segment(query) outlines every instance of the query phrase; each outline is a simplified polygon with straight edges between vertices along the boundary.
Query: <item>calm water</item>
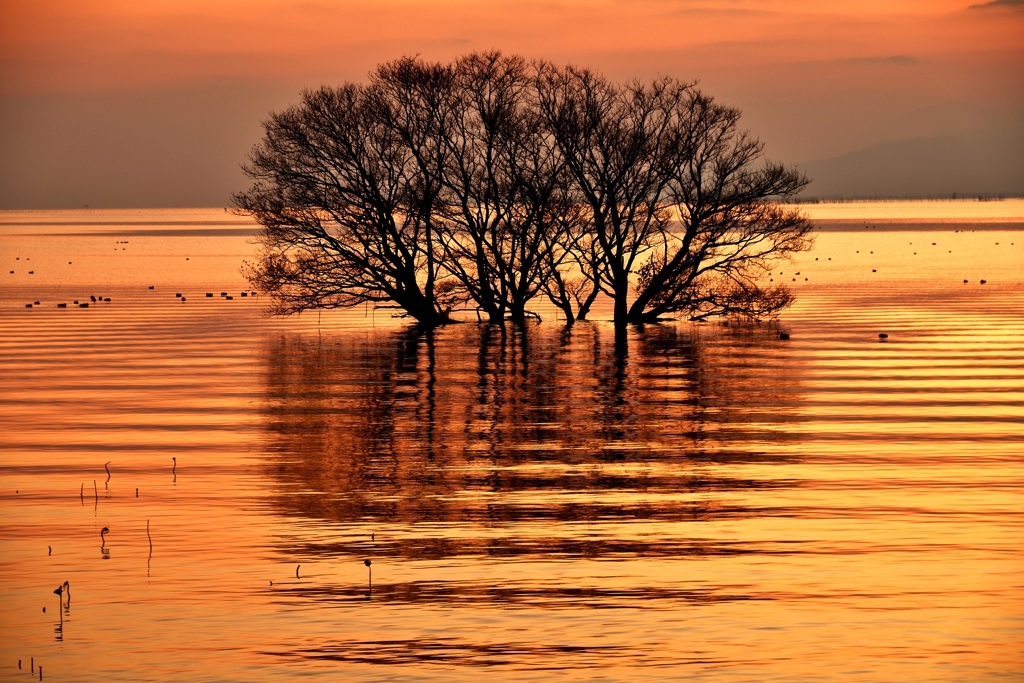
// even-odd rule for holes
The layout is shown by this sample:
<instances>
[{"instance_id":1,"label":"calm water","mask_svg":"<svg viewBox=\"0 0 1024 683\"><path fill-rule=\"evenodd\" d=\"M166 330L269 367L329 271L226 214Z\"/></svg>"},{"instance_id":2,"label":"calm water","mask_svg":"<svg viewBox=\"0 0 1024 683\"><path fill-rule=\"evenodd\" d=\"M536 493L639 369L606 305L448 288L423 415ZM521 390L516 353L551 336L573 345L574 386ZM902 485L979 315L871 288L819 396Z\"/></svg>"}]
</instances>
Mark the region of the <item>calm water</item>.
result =
<instances>
[{"instance_id":1,"label":"calm water","mask_svg":"<svg viewBox=\"0 0 1024 683\"><path fill-rule=\"evenodd\" d=\"M769 680L918 681L1022 680L1024 660L1024 202L809 206L822 222L815 249L773 276L791 284L800 299L779 325L793 337L780 342L777 327L670 324L632 331L623 343L602 320L565 329L550 317L522 331L467 324L418 335L382 310L267 320L237 271L252 251L249 223L217 211L0 213L0 679L29 680L30 658L58 681L277 680L291 676L335 680L605 680ZM70 603L51 592L68 579ZM112 299L79 308L92 295Z\"/></svg>"}]
</instances>

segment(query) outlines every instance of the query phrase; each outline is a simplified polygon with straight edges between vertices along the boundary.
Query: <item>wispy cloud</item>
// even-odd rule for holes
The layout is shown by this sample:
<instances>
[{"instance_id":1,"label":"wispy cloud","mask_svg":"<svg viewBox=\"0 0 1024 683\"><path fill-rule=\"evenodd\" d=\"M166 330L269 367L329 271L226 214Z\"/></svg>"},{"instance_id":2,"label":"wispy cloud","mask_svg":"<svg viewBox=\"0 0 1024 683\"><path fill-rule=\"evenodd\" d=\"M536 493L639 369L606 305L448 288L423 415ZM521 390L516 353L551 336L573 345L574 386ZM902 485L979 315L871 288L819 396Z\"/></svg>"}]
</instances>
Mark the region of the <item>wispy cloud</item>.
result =
<instances>
[{"instance_id":1,"label":"wispy cloud","mask_svg":"<svg viewBox=\"0 0 1024 683\"><path fill-rule=\"evenodd\" d=\"M980 4L969 5L969 9L984 9L1001 7L1024 8L1024 0L990 0L992 1Z\"/></svg>"},{"instance_id":2,"label":"wispy cloud","mask_svg":"<svg viewBox=\"0 0 1024 683\"><path fill-rule=\"evenodd\" d=\"M887 57L868 57L854 58L849 61L857 63L878 63L901 64L910 64L917 63L918 60L913 57L906 55L894 55Z\"/></svg>"}]
</instances>

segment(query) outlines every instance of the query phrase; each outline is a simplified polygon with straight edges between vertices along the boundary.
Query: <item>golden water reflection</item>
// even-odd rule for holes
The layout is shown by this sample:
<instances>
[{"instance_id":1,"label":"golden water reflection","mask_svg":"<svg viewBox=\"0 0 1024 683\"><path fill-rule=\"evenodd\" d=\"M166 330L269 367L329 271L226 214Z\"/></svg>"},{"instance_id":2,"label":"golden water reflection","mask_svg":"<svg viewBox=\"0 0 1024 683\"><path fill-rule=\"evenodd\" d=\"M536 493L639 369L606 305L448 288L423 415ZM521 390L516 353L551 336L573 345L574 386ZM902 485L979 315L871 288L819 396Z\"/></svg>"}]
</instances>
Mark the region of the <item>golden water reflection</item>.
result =
<instances>
[{"instance_id":1,"label":"golden water reflection","mask_svg":"<svg viewBox=\"0 0 1024 683\"><path fill-rule=\"evenodd\" d=\"M453 533L383 534L368 545L365 538L309 540L284 552L324 558L358 557L367 552L396 561L482 558L492 560L668 558L794 551L759 543L677 537L657 531L678 523L745 518L765 511L722 501L722 493L795 486L786 480L745 477L737 465L792 460L784 455L769 455L750 444L791 442L794 437L781 427L792 420L800 399L800 371L774 329L761 327L706 331L693 326L649 326L618 340L609 326L582 324L570 329L463 325L431 333L413 329L372 337L329 339L283 335L272 340L266 359L267 470L279 489L275 502L281 514L370 527L446 526ZM376 586L375 599L420 602L550 600L592 603L600 598L707 599L691 590L599 588L516 589L417 582ZM306 597L362 598L364 589L355 586L299 588ZM587 525L597 523L614 532L595 539Z\"/></svg>"},{"instance_id":2,"label":"golden water reflection","mask_svg":"<svg viewBox=\"0 0 1024 683\"><path fill-rule=\"evenodd\" d=\"M1021 232L969 225L940 230L827 229L801 261L779 269L798 295L781 326L792 338L783 343L774 328L672 323L633 331L623 340L603 321L566 329L551 318L521 331L463 323L426 335L370 310L281 319L260 317L260 300L203 296L240 287L237 265L252 246L209 216L151 215L169 228L112 224L141 234L0 235L0 251L13 258L0 300L0 677L15 677L17 659L44 664L48 680L196 681L309 679L471 681L484 673L497 680L751 680L1006 680L1024 668L1024 552L1024 299ZM87 309L56 308L57 303L103 292L113 300ZM53 589L70 579L76 603L59 614ZM87 231L57 215L53 230Z\"/></svg>"}]
</instances>

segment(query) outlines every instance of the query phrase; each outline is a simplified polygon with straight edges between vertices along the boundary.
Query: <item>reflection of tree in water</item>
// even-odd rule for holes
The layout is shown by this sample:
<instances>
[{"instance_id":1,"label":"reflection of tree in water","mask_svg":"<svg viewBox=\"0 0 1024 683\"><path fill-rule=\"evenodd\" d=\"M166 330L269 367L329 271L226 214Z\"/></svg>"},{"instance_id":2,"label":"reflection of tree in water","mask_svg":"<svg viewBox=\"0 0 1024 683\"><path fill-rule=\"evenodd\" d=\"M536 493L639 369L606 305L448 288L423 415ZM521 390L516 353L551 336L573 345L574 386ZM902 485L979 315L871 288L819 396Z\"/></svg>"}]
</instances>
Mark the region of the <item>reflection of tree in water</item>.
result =
<instances>
[{"instance_id":1,"label":"reflection of tree in water","mask_svg":"<svg viewBox=\"0 0 1024 683\"><path fill-rule=\"evenodd\" d=\"M709 503L655 503L636 496L722 490L773 484L709 474L701 464L759 459L747 443L784 438L785 431L770 425L792 420L796 382L791 363L763 331L699 334L689 327L655 326L616 339L609 328L583 324L570 329L462 325L424 333L416 330L331 341L289 336L277 338L266 355L266 417L272 478L289 490L316 493L277 499L285 512L340 522L508 522L534 520L683 519L731 512ZM427 555L445 555L443 548L419 549Z\"/></svg>"},{"instance_id":2,"label":"reflection of tree in water","mask_svg":"<svg viewBox=\"0 0 1024 683\"><path fill-rule=\"evenodd\" d=\"M275 498L283 513L346 523L432 522L498 524L533 521L632 520L680 520L746 513L705 498L682 500L676 495L778 485L726 476L708 464L764 459L748 444L788 438L778 424L792 420L798 381L787 355L763 330L698 333L690 326L652 326L617 339L611 329L585 323L566 330L540 325L521 328L466 324L442 329L321 340L295 336L277 337L266 355L266 414L271 474L285 492L305 492ZM547 551L581 555L615 551L613 541L591 549L577 538L550 539ZM406 549L417 558L472 552L462 541L457 550L438 540ZM536 538L521 546L507 537L488 553L517 554L538 551Z\"/></svg>"}]
</instances>

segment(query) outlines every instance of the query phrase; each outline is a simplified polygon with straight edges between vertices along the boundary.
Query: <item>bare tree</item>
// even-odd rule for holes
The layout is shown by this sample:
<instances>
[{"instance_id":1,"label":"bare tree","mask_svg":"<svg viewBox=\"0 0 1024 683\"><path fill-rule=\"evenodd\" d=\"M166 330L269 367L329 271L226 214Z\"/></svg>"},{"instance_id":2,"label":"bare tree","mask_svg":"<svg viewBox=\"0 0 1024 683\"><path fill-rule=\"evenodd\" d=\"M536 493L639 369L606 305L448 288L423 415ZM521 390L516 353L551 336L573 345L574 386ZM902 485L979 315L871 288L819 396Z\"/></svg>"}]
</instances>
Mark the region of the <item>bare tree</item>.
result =
<instances>
[{"instance_id":1,"label":"bare tree","mask_svg":"<svg viewBox=\"0 0 1024 683\"><path fill-rule=\"evenodd\" d=\"M676 138L677 112L693 85L668 78L658 78L648 84L634 82L620 87L590 70L541 64L537 75L538 103L546 124L557 142L576 183L581 200L589 211L589 240L578 253L581 273L592 283L580 304L578 317L584 317L599 289L613 299L616 326L627 324L632 272L639 266L638 260L657 242L671 216L667 193L677 152Z\"/></svg>"},{"instance_id":2,"label":"bare tree","mask_svg":"<svg viewBox=\"0 0 1024 683\"><path fill-rule=\"evenodd\" d=\"M491 52L469 55L448 66L406 58L380 65L367 83L305 92L301 103L268 119L265 139L251 151L245 170L255 182L252 189L234 196L235 211L254 216L261 225L259 259L245 267L251 283L271 296L280 314L369 303L394 306L428 327L451 322L452 307L470 301L492 321L525 321L532 299L543 293L564 312L567 322L586 318L600 294L613 298L616 328L670 316L775 315L793 300L785 287L763 285L771 263L810 246L807 219L775 202L799 191L808 181L796 171L763 159L763 144L738 128L739 111L717 104L689 83L667 78L618 85L587 69L527 63L520 57Z\"/></svg>"},{"instance_id":3,"label":"bare tree","mask_svg":"<svg viewBox=\"0 0 1024 683\"><path fill-rule=\"evenodd\" d=\"M445 230L446 265L469 297L494 322L508 317L521 323L527 315L527 305L542 289L566 255L577 210L568 195L568 177L557 146L542 134L532 96L532 78L525 59L492 52L472 54L455 63L454 112L444 138L448 154L440 212Z\"/></svg>"},{"instance_id":4,"label":"bare tree","mask_svg":"<svg viewBox=\"0 0 1024 683\"><path fill-rule=\"evenodd\" d=\"M775 261L810 247L810 222L797 211L784 209L775 199L793 196L810 182L796 170L763 160L763 143L737 128L741 112L718 104L700 92L692 92L680 117L677 160L669 187L679 225L658 231L659 244L640 268L627 318L629 323L642 323L680 312L694 319L731 314L755 318L775 315L793 301L785 286L764 287L761 283Z\"/></svg>"},{"instance_id":5,"label":"bare tree","mask_svg":"<svg viewBox=\"0 0 1024 683\"><path fill-rule=\"evenodd\" d=\"M257 263L247 264L246 275L257 288L273 295L277 313L291 313L314 308L348 307L365 302L392 302L422 324L434 325L447 321L452 303L444 296L452 287L438 282L438 239L432 224L432 208L440 191L443 156L436 140L443 98L436 94L450 86L450 69L406 59L381 66L368 86L348 85L303 93L302 104L269 117L263 142L251 151L245 172L256 181L252 189L234 196L235 210L254 216L263 227L258 239L261 249Z\"/></svg>"}]
</instances>

